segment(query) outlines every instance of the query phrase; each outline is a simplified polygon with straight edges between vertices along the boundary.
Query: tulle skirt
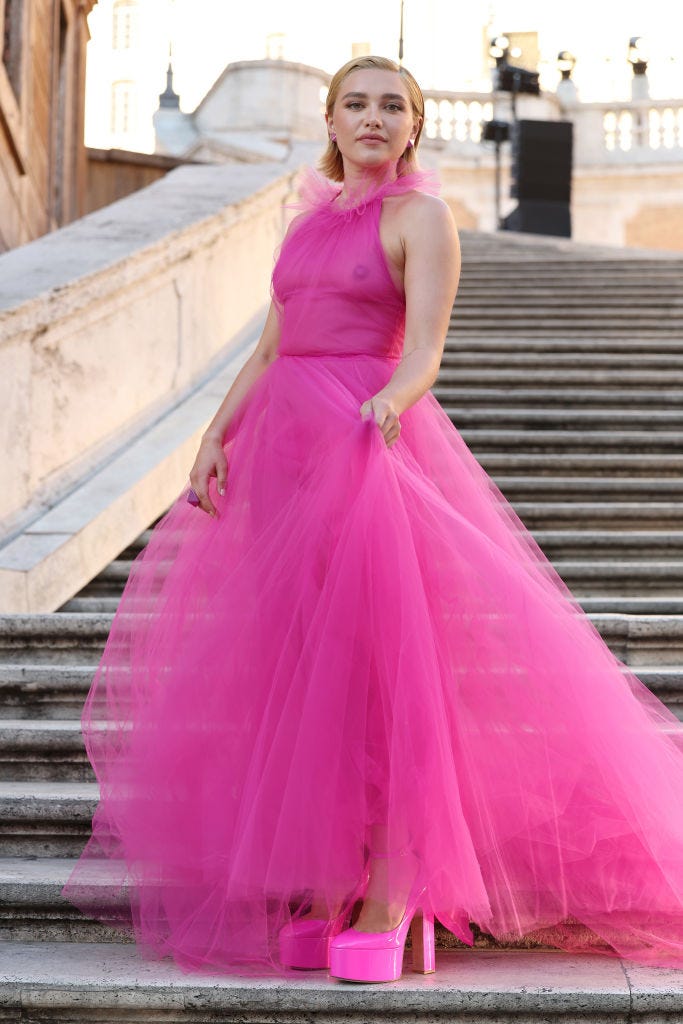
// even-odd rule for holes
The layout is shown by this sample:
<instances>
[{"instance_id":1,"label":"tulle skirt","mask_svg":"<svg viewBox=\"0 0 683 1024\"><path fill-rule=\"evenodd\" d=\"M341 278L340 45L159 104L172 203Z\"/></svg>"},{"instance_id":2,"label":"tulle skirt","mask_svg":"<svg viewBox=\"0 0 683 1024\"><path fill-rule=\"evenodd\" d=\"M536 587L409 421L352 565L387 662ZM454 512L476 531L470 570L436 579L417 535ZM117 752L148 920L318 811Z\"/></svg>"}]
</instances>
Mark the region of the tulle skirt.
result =
<instances>
[{"instance_id":1,"label":"tulle skirt","mask_svg":"<svg viewBox=\"0 0 683 1024\"><path fill-rule=\"evenodd\" d=\"M396 365L389 358L337 355L279 356L256 381L224 438L229 467L226 495L211 494L220 514L214 520L179 497L135 561L82 714L83 736L101 790L92 833L62 893L86 914L132 934L145 958L173 957L183 970L288 975L278 956L278 930L307 911L312 897L332 905L351 900L373 852L409 850L426 884L425 903L460 941L472 945L472 923L501 941L529 938L559 949L619 956L663 966L683 967L683 724L615 657L430 392L401 415L401 438L388 449L374 419L361 420L359 406L387 382ZM388 893L396 897L407 879L388 859Z\"/></svg>"}]
</instances>

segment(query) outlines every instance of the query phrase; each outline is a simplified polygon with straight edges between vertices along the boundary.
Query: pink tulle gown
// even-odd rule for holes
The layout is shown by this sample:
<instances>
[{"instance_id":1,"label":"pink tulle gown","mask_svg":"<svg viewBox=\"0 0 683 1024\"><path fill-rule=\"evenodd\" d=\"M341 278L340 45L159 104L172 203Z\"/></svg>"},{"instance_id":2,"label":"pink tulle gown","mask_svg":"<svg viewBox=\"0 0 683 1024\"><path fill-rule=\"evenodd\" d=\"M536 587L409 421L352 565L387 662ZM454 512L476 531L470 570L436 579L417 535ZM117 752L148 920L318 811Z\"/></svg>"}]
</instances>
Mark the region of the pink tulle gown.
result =
<instances>
[{"instance_id":1,"label":"pink tulle gown","mask_svg":"<svg viewBox=\"0 0 683 1024\"><path fill-rule=\"evenodd\" d=\"M300 216L277 256L271 288L281 316L280 352L245 397L223 440L230 472L224 497L210 483L217 519L187 504L185 490L155 528L133 567L83 711L83 738L101 790L91 836L62 893L87 915L129 932L145 958L172 957L184 971L295 975L278 957L278 930L308 911L311 898L352 903L375 843L390 851L409 848L426 881L426 905L458 939L473 944L472 922L501 941L529 936L554 947L683 968L683 725L610 650L500 491L474 457L430 391L402 414L400 439L388 449L376 422L360 416L360 406L387 383L402 355L406 302L385 258L378 231L383 197L414 189L435 193L434 173L420 170L378 187L363 201L343 208L334 200L340 189L309 168L302 176Z\"/></svg>"}]
</instances>

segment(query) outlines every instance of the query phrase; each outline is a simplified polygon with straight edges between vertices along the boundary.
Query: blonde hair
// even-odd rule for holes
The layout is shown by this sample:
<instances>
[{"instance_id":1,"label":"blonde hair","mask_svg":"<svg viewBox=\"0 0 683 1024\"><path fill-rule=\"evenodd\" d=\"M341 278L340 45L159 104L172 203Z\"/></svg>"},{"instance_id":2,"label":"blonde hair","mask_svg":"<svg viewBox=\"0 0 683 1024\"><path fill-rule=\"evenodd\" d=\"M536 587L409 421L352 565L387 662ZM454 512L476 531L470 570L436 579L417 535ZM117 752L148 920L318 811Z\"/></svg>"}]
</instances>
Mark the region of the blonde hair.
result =
<instances>
[{"instance_id":1,"label":"blonde hair","mask_svg":"<svg viewBox=\"0 0 683 1024\"><path fill-rule=\"evenodd\" d=\"M399 74L406 87L411 103L413 118L423 118L411 147L407 146L397 163L397 175L401 176L417 169L418 165L416 152L424 123L424 98L419 85L411 73L404 67L389 58L368 55L351 59L338 70L331 79L326 100L326 113L331 116L342 82L353 71L363 69L374 69L394 71ZM317 166L325 176L334 181L344 181L343 158L337 144L328 138L328 145Z\"/></svg>"}]
</instances>

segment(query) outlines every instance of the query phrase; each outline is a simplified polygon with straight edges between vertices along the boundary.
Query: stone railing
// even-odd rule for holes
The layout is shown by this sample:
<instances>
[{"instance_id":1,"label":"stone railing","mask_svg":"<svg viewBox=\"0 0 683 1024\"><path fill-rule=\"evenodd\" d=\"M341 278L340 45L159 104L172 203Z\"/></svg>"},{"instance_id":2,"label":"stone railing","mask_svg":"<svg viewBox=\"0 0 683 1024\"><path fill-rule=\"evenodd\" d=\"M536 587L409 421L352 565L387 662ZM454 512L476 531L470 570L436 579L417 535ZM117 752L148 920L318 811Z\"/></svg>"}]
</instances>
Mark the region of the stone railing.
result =
<instances>
[{"instance_id":1,"label":"stone railing","mask_svg":"<svg viewBox=\"0 0 683 1024\"><path fill-rule=\"evenodd\" d=\"M683 102L642 100L632 102L627 105L615 104L603 104L603 144L606 152L632 152L636 150L650 150L649 156L662 156L669 153L679 160L683 151Z\"/></svg>"},{"instance_id":2,"label":"stone railing","mask_svg":"<svg viewBox=\"0 0 683 1024\"><path fill-rule=\"evenodd\" d=\"M615 103L611 102L588 103L566 102L563 97L544 92L540 97L520 96L517 101L517 116L544 119L571 119L575 127L575 164L608 164L683 162L683 101L641 99ZM427 91L425 95L425 123L422 140L429 145L467 155L481 142L482 122L497 117L506 120L511 119L509 95L500 93Z\"/></svg>"},{"instance_id":3,"label":"stone railing","mask_svg":"<svg viewBox=\"0 0 683 1024\"><path fill-rule=\"evenodd\" d=\"M491 94L481 93L452 93L425 91L425 124L423 130L423 140L453 141L457 143L470 142L481 142L482 122L492 119L493 113L493 100Z\"/></svg>"},{"instance_id":4,"label":"stone railing","mask_svg":"<svg viewBox=\"0 0 683 1024\"><path fill-rule=\"evenodd\" d=\"M152 185L73 224L0 257L0 443L4 485L0 495L0 611L46 611L56 607L95 574L176 498L188 476L196 441L258 335L267 307L274 252L281 241L296 168L307 156L295 156L290 164L196 166L179 168Z\"/></svg>"}]
</instances>

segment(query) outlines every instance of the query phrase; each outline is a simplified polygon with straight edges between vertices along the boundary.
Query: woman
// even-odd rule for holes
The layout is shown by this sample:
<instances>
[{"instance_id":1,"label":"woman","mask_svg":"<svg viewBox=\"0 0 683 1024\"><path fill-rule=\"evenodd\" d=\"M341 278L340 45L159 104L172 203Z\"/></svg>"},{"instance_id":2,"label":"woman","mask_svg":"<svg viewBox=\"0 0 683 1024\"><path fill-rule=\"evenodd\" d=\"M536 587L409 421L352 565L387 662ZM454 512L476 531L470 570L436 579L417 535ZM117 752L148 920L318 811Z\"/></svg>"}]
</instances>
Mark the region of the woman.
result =
<instances>
[{"instance_id":1,"label":"woman","mask_svg":"<svg viewBox=\"0 0 683 1024\"><path fill-rule=\"evenodd\" d=\"M561 948L683 968L683 724L614 656L496 486L475 459L429 390L437 375L461 266L457 232L432 176L414 160L425 114L421 91L408 71L381 57L349 61L331 80L325 115L330 139L320 169L303 174L300 211L290 225L272 275L272 303L261 339L207 429L190 476L193 499L205 516L178 499L134 564L82 717L85 744L102 789L91 838L62 892L86 912L132 932L146 956L172 955L184 970L229 969L270 974L329 967L332 977L352 981L390 981L400 977L407 929L412 924L414 969L434 971L434 917L470 946L472 922L502 941L527 937Z\"/></svg>"}]
</instances>

